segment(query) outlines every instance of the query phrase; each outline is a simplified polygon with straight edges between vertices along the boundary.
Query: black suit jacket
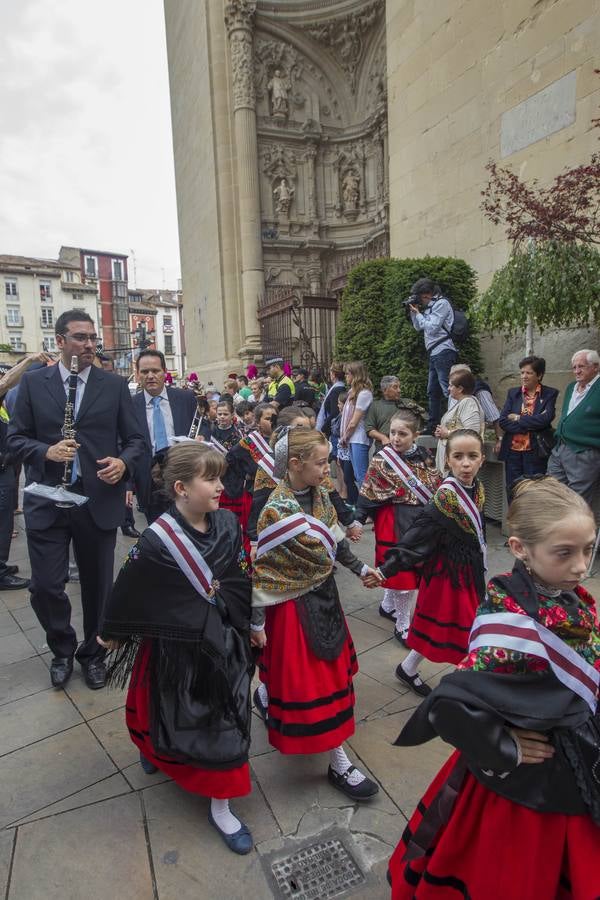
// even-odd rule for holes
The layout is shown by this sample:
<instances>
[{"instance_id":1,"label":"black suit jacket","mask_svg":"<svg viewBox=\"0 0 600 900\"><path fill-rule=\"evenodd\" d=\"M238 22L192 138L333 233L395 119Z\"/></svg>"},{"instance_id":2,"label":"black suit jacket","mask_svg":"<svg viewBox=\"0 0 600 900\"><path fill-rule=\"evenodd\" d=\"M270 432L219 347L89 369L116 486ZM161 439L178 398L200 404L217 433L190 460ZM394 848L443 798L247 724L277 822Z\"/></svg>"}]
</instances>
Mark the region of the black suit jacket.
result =
<instances>
[{"instance_id":1,"label":"black suit jacket","mask_svg":"<svg viewBox=\"0 0 600 900\"><path fill-rule=\"evenodd\" d=\"M504 431L500 452L497 458L505 460L510 450L513 434L531 432L531 449L537 451L536 431L542 431L550 427L555 415L556 402L559 390L542 385L540 395L536 398L533 415L522 415L519 422L508 419L509 414L515 413L520 415L522 406L522 387L517 387L509 389L505 403L500 414L499 424Z\"/></svg>"},{"instance_id":2,"label":"black suit jacket","mask_svg":"<svg viewBox=\"0 0 600 900\"><path fill-rule=\"evenodd\" d=\"M84 494L89 497L88 509L96 525L106 530L115 528L122 523L126 479L133 476L137 463L143 452L143 439L137 427L127 383L122 377L92 366L75 422L76 438L80 446L78 456ZM60 484L65 465L45 459L48 447L62 440L61 429L63 425L66 395L58 365L26 373L21 380L14 413L9 424L8 446L10 453L25 463L26 483L36 482L51 485ZM53 524L60 511L53 502L24 493L25 522L28 529L45 529ZM109 456L121 458L127 467L126 475L117 485L107 485L96 476L100 466L95 461Z\"/></svg>"},{"instance_id":3,"label":"black suit jacket","mask_svg":"<svg viewBox=\"0 0 600 900\"><path fill-rule=\"evenodd\" d=\"M149 503L152 491L152 483L151 472L154 454L146 417L146 404L144 391L140 391L133 398L133 405L138 429L144 437L144 453L137 467L133 481L140 506L145 509ZM192 391L175 388L167 387L166 391L173 419L174 432L175 436L183 436L188 434L197 408L196 396Z\"/></svg>"}]
</instances>

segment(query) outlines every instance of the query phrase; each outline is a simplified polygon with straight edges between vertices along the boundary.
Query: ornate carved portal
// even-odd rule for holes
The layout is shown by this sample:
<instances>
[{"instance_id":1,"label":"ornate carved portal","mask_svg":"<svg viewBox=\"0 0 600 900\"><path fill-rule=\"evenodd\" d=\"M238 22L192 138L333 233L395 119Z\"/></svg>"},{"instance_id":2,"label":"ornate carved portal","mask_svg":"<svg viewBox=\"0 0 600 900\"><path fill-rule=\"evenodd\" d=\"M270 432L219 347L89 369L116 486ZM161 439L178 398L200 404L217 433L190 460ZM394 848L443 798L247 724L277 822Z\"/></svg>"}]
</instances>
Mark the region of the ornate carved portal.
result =
<instances>
[{"instance_id":1,"label":"ornate carved portal","mask_svg":"<svg viewBox=\"0 0 600 900\"><path fill-rule=\"evenodd\" d=\"M259 301L260 339L263 350L282 352L284 348L269 347L274 339L284 341L293 360L309 362L306 353L316 355L312 362L324 362L331 351L334 329L327 317L335 314L336 302L346 272L358 261L379 252L388 253L388 186L385 33L385 0L317 3L312 0L232 0L226 4L226 21L230 47L234 111L251 110L255 124L264 288ZM323 320L302 311L316 308L323 297ZM280 287L286 295L285 329L276 317L284 315ZM303 339L301 329L316 328L314 347L308 331ZM311 307L305 306L306 297L315 298Z\"/></svg>"}]
</instances>

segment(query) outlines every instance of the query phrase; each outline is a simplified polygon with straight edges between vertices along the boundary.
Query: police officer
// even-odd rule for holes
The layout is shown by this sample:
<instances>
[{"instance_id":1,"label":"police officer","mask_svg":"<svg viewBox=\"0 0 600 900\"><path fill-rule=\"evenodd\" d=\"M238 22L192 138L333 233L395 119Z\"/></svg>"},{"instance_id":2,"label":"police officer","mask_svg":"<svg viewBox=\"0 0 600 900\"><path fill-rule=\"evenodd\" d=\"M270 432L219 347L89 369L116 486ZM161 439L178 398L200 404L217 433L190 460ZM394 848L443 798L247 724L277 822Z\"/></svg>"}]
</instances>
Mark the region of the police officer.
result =
<instances>
[{"instance_id":1,"label":"police officer","mask_svg":"<svg viewBox=\"0 0 600 900\"><path fill-rule=\"evenodd\" d=\"M276 405L279 410L291 405L295 395L295 386L293 381L283 371L283 357L275 357L265 361L265 363L268 368L268 373L271 379L267 394L268 402Z\"/></svg>"}]
</instances>

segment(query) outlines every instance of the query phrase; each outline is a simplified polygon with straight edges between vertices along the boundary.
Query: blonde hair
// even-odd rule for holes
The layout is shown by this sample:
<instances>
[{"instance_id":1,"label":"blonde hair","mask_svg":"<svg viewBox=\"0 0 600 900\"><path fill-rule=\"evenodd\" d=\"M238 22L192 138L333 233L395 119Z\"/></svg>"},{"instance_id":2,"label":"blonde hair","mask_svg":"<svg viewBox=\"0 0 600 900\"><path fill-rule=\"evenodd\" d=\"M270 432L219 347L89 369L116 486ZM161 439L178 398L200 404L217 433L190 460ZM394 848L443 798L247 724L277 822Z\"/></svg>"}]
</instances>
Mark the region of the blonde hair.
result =
<instances>
[{"instance_id":1,"label":"blonde hair","mask_svg":"<svg viewBox=\"0 0 600 900\"><path fill-rule=\"evenodd\" d=\"M201 476L208 481L223 476L227 467L223 455L206 444L192 442L179 444L169 449L160 476L162 490L174 499L176 495L174 486L177 481L187 483L197 476Z\"/></svg>"},{"instance_id":2,"label":"blonde hair","mask_svg":"<svg viewBox=\"0 0 600 900\"><path fill-rule=\"evenodd\" d=\"M507 521L509 535L519 538L524 544L533 545L543 542L547 538L548 534L561 520L574 513L587 516L595 524L592 512L585 500L577 493L554 478L547 476L540 479L527 479L517 482L513 490L512 501L509 508Z\"/></svg>"},{"instance_id":3,"label":"blonde hair","mask_svg":"<svg viewBox=\"0 0 600 900\"><path fill-rule=\"evenodd\" d=\"M315 448L319 446L329 446L328 438L321 432L306 426L299 426L291 429L288 434L288 463L291 458L296 458L303 462L309 458Z\"/></svg>"},{"instance_id":4,"label":"blonde hair","mask_svg":"<svg viewBox=\"0 0 600 900\"><path fill-rule=\"evenodd\" d=\"M353 381L349 388L349 399L353 401L357 397L361 390L367 390L372 392L373 386L368 374L366 366L363 361L353 361L346 364L345 371L353 376Z\"/></svg>"}]
</instances>

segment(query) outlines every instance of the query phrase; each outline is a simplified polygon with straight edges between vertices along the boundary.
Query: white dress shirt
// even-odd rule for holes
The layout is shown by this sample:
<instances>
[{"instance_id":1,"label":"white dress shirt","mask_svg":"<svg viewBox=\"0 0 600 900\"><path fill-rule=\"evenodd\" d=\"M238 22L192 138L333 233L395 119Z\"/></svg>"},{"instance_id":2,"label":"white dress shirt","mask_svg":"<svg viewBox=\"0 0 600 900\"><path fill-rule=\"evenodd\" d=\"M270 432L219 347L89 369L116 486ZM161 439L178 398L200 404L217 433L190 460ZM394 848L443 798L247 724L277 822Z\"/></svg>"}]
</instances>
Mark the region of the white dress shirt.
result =
<instances>
[{"instance_id":1,"label":"white dress shirt","mask_svg":"<svg viewBox=\"0 0 600 900\"><path fill-rule=\"evenodd\" d=\"M579 392L576 384L572 392L567 412L567 417L577 407L592 386L600 377L600 372L589 382L585 386L583 390Z\"/></svg>"},{"instance_id":2,"label":"white dress shirt","mask_svg":"<svg viewBox=\"0 0 600 900\"><path fill-rule=\"evenodd\" d=\"M163 417L168 440L170 445L175 434L174 429L173 417L167 393L166 387L164 387L160 395L161 400L160 407ZM153 422L154 407L153 402L153 397L144 389L144 396L146 408L146 418L151 442L154 453L155 452Z\"/></svg>"}]
</instances>

